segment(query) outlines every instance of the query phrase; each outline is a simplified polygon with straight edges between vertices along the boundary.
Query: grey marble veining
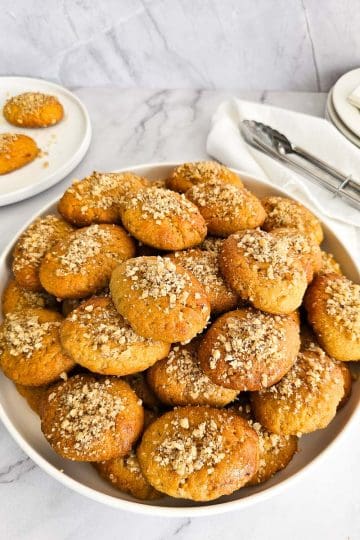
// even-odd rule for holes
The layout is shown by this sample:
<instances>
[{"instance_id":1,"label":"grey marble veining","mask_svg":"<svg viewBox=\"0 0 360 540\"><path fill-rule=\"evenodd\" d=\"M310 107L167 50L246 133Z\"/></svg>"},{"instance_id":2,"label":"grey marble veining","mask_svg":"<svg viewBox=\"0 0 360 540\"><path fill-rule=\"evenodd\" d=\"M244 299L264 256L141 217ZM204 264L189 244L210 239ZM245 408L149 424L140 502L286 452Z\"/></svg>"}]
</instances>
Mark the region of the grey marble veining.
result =
<instances>
[{"instance_id":1,"label":"grey marble veining","mask_svg":"<svg viewBox=\"0 0 360 540\"><path fill-rule=\"evenodd\" d=\"M0 74L28 75L42 77L70 86L117 84L123 87L172 88L233 88L320 91L328 90L339 75L359 64L360 36L359 32L360 14L358 0L275 0L108 0L101 2L84 0L2 0L0 18Z\"/></svg>"},{"instance_id":2,"label":"grey marble veining","mask_svg":"<svg viewBox=\"0 0 360 540\"><path fill-rule=\"evenodd\" d=\"M61 485L38 468L22 451L0 423L0 540L117 540L124 537L133 540L212 540L242 538L249 540L304 540L323 540L356 539L360 537L360 500L357 493L360 481L358 425L353 425L335 447L310 471L280 495L241 511L214 517L191 519L171 519L138 516L103 506L79 495ZM106 170L147 162L196 159L206 157L205 140L211 116L218 104L230 96L229 92L178 90L124 90L113 88L80 88L76 92L88 107L93 125L93 140L88 154L71 176L49 190L29 200L2 208L0 212L0 252L24 221L63 191L73 177L81 177L95 168ZM316 115L323 116L325 94L260 92L233 92L238 96Z\"/></svg>"}]
</instances>

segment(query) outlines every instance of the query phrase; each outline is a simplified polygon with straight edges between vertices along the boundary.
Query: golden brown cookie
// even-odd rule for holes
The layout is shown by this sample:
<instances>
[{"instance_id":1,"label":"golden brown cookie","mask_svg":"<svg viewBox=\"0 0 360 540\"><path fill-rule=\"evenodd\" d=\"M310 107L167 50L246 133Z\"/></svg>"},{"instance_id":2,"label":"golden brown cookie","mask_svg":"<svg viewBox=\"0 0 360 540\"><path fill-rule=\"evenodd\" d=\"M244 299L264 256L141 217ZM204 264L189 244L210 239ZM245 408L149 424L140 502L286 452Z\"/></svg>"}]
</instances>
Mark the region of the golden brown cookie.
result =
<instances>
[{"instance_id":1,"label":"golden brown cookie","mask_svg":"<svg viewBox=\"0 0 360 540\"><path fill-rule=\"evenodd\" d=\"M262 204L265 209L267 215L262 228L267 231L271 231L278 228L289 228L298 230L299 232L308 237L317 244L321 243L323 239L323 233L321 224L317 217L314 215L305 207L301 203L289 198L277 196L269 196L261 199Z\"/></svg>"},{"instance_id":2,"label":"golden brown cookie","mask_svg":"<svg viewBox=\"0 0 360 540\"><path fill-rule=\"evenodd\" d=\"M52 448L61 456L76 461L102 461L125 455L130 451L132 446L139 436L143 426L144 413L137 396L131 389L127 383L117 378L96 378L90 375L77 375L50 389L41 413L41 429Z\"/></svg>"},{"instance_id":3,"label":"golden brown cookie","mask_svg":"<svg viewBox=\"0 0 360 540\"><path fill-rule=\"evenodd\" d=\"M321 263L322 261L321 267L318 273L322 274L329 273L335 273L340 275L344 275L339 264L336 260L333 254L321 250Z\"/></svg>"},{"instance_id":4,"label":"golden brown cookie","mask_svg":"<svg viewBox=\"0 0 360 540\"><path fill-rule=\"evenodd\" d=\"M199 208L201 214L205 220L209 234L217 236L226 237L240 230L256 228L262 225L266 216L265 212L258 198L247 190L230 184L226 184L217 180L213 180L206 183L195 185L186 192L186 197Z\"/></svg>"},{"instance_id":5,"label":"golden brown cookie","mask_svg":"<svg viewBox=\"0 0 360 540\"><path fill-rule=\"evenodd\" d=\"M78 230L69 235L55 245L46 255L40 267L40 281L46 290L58 298L82 298L90 295L107 286L113 269L120 263L126 259L133 256L135 252L135 246L133 241L120 226L105 224L99 225L95 224Z\"/></svg>"},{"instance_id":6,"label":"golden brown cookie","mask_svg":"<svg viewBox=\"0 0 360 540\"><path fill-rule=\"evenodd\" d=\"M93 372L108 375L122 376L141 371L152 365L158 360L167 356L171 345L162 341L157 341L139 336L117 311L110 297L93 297L79 305L62 323L60 330L60 338L63 349L74 361Z\"/></svg>"},{"instance_id":7,"label":"golden brown cookie","mask_svg":"<svg viewBox=\"0 0 360 540\"><path fill-rule=\"evenodd\" d=\"M113 458L112 460L99 462L93 464L102 478L111 483L114 487L139 499L144 500L154 500L162 497L163 495L152 487L146 479L143 474L140 467L135 451L132 450L128 455L121 457Z\"/></svg>"},{"instance_id":8,"label":"golden brown cookie","mask_svg":"<svg viewBox=\"0 0 360 540\"><path fill-rule=\"evenodd\" d=\"M258 469L259 442L256 432L250 428L246 420L226 410L207 407L196 407L188 406L170 411L151 424L145 432L137 451L138 460L144 475L154 488L173 497L201 501L213 500L223 495L229 494L246 484Z\"/></svg>"},{"instance_id":9,"label":"golden brown cookie","mask_svg":"<svg viewBox=\"0 0 360 540\"><path fill-rule=\"evenodd\" d=\"M299 257L294 249L292 239L258 230L248 230L232 235L224 241L219 257L220 269L230 287L244 300L249 301L258 309L275 314L287 314L296 310L301 304L307 286L309 274L308 264L305 264L303 257Z\"/></svg>"},{"instance_id":10,"label":"golden brown cookie","mask_svg":"<svg viewBox=\"0 0 360 540\"><path fill-rule=\"evenodd\" d=\"M304 305L307 311L308 319L320 344L327 353L338 360L347 361L355 361L360 360L360 285L354 283L345 277L332 273L328 273L316 277L308 289L304 301Z\"/></svg>"},{"instance_id":11,"label":"golden brown cookie","mask_svg":"<svg viewBox=\"0 0 360 540\"><path fill-rule=\"evenodd\" d=\"M25 92L7 100L4 106L3 111L4 116L9 123L17 126L29 128L41 128L51 126L56 124L62 120L64 115L64 111L62 106L58 99L54 96L38 92Z\"/></svg>"},{"instance_id":12,"label":"golden brown cookie","mask_svg":"<svg viewBox=\"0 0 360 540\"><path fill-rule=\"evenodd\" d=\"M139 257L127 261L117 267L113 272L110 283L110 290L113 301L118 311L130 324L136 333L148 338L164 340L169 343L188 341L203 330L209 318L210 312L210 305L209 300L203 288L193 275L182 267L165 258L157 257Z\"/></svg>"},{"instance_id":13,"label":"golden brown cookie","mask_svg":"<svg viewBox=\"0 0 360 540\"><path fill-rule=\"evenodd\" d=\"M20 286L38 293L43 290L39 277L39 271L41 263L46 253L52 248L55 243L66 238L74 229L63 220L53 215L48 215L38 218L21 234L15 246L13 254L13 262L12 267L15 279Z\"/></svg>"},{"instance_id":14,"label":"golden brown cookie","mask_svg":"<svg viewBox=\"0 0 360 540\"><path fill-rule=\"evenodd\" d=\"M209 299L212 313L218 314L235 308L238 302L238 296L229 288L220 272L217 253L203 250L198 248L188 249L189 250L178 251L168 257L176 264L180 265L192 273L195 277L202 285Z\"/></svg>"},{"instance_id":15,"label":"golden brown cookie","mask_svg":"<svg viewBox=\"0 0 360 540\"><path fill-rule=\"evenodd\" d=\"M228 389L213 383L201 368L197 354L197 346L193 342L185 346L179 345L174 346L170 352L168 357L158 362L147 371L147 379L150 385L153 390L163 403L180 406L189 405L207 405L215 407L222 407L228 404L234 400L239 392L235 390Z\"/></svg>"},{"instance_id":16,"label":"golden brown cookie","mask_svg":"<svg viewBox=\"0 0 360 540\"><path fill-rule=\"evenodd\" d=\"M38 307L59 310L59 304L54 297L45 292L33 292L27 289L21 288L13 278L8 283L3 292L2 299L2 311L5 316L8 313L29 308Z\"/></svg>"},{"instance_id":17,"label":"golden brown cookie","mask_svg":"<svg viewBox=\"0 0 360 540\"><path fill-rule=\"evenodd\" d=\"M16 389L22 397L24 397L28 404L34 412L40 416L43 404L44 399L48 392L48 385L40 386L26 386L18 384L15 384Z\"/></svg>"},{"instance_id":18,"label":"golden brown cookie","mask_svg":"<svg viewBox=\"0 0 360 540\"><path fill-rule=\"evenodd\" d=\"M65 192L59 202L58 206L58 210L65 220L77 226L86 226L96 223L120 223L120 206L125 198L147 185L146 180L130 172L118 173L102 173L94 171L91 175L81 180L76 180Z\"/></svg>"},{"instance_id":19,"label":"golden brown cookie","mask_svg":"<svg viewBox=\"0 0 360 540\"><path fill-rule=\"evenodd\" d=\"M157 249L168 250L177 250L192 247L202 242L206 235L206 226L203 218L196 207L182 195L166 189L153 187L140 190L124 201L121 210L121 216L124 227L136 238L142 242Z\"/></svg>"},{"instance_id":20,"label":"golden brown cookie","mask_svg":"<svg viewBox=\"0 0 360 540\"><path fill-rule=\"evenodd\" d=\"M38 155L40 151L33 139L23 134L3 133L0 136L0 175L9 173L26 165L34 160Z\"/></svg>"},{"instance_id":21,"label":"golden brown cookie","mask_svg":"<svg viewBox=\"0 0 360 540\"><path fill-rule=\"evenodd\" d=\"M300 352L294 365L286 375L276 384L265 390L251 394L252 406L256 420L271 432L286 435L299 435L312 432L316 430L325 428L335 416L338 405L344 395L344 377L338 363L329 357L318 347Z\"/></svg>"},{"instance_id":22,"label":"golden brown cookie","mask_svg":"<svg viewBox=\"0 0 360 540\"><path fill-rule=\"evenodd\" d=\"M344 395L340 402L338 406L338 410L339 409L345 406L349 399L350 399L352 391L352 375L350 370L348 366L343 362L339 362L339 366L342 372L342 373L344 380Z\"/></svg>"},{"instance_id":23,"label":"golden brown cookie","mask_svg":"<svg viewBox=\"0 0 360 540\"><path fill-rule=\"evenodd\" d=\"M253 391L269 387L281 379L289 370L293 364L299 351L300 344L298 324L291 315L271 315L249 307L226 313L217 319L210 327L201 341L198 352L201 367L211 380L216 384L239 391Z\"/></svg>"},{"instance_id":24,"label":"golden brown cookie","mask_svg":"<svg viewBox=\"0 0 360 540\"><path fill-rule=\"evenodd\" d=\"M1 327L2 339L2 344L0 352L0 363L4 374L16 383L27 386L37 386L44 385L56 380L63 374L69 371L74 365L74 361L62 351L59 336L59 329L62 318L60 314L53 311L41 308L30 308L7 314Z\"/></svg>"},{"instance_id":25,"label":"golden brown cookie","mask_svg":"<svg viewBox=\"0 0 360 540\"><path fill-rule=\"evenodd\" d=\"M184 193L194 185L205 183L215 180L234 185L238 187L243 187L243 184L238 175L226 167L214 161L201 161L199 162L184 163L174 168L174 169L169 178L167 178L166 183L168 188L181 193Z\"/></svg>"}]
</instances>

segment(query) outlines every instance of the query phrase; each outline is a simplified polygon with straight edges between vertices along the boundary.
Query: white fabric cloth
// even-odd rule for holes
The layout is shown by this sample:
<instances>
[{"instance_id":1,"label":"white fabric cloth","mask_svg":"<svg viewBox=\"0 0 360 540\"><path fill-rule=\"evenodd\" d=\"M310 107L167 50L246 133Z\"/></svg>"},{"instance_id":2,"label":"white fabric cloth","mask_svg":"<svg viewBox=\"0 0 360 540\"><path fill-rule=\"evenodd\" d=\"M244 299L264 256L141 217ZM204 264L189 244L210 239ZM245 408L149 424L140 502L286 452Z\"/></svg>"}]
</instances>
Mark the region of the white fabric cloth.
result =
<instances>
[{"instance_id":1,"label":"white fabric cloth","mask_svg":"<svg viewBox=\"0 0 360 540\"><path fill-rule=\"evenodd\" d=\"M238 169L285 190L288 194L300 200L311 209L315 210L337 233L351 251L357 250L360 228L360 211L346 203L324 188L315 184L306 178L294 172L279 162L248 145L243 139L239 130L239 124L242 119L257 120L269 125L284 133L294 143L334 166L345 174L360 180L360 150L349 142L329 122L324 119L298 113L275 107L234 99L222 103L214 114L207 142L207 152L219 161L230 167Z\"/></svg>"}]
</instances>

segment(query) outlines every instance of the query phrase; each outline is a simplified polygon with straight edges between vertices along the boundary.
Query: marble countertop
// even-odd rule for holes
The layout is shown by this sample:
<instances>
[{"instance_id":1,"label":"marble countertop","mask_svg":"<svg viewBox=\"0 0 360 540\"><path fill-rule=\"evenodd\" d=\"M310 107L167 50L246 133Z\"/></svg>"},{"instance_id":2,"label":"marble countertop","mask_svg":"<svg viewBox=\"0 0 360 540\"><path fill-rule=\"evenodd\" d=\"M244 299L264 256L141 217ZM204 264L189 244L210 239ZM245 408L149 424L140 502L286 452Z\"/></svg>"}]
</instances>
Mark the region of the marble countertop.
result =
<instances>
[{"instance_id":1,"label":"marble countertop","mask_svg":"<svg viewBox=\"0 0 360 540\"><path fill-rule=\"evenodd\" d=\"M143 517L109 508L87 499L62 486L42 471L23 453L1 424L0 426L0 538L7 540L81 540L130 538L134 540L189 539L204 540L242 538L249 540L321 539L334 540L354 540L360 538L360 501L358 485L360 485L360 431L353 425L338 443L314 469L280 495L270 500L244 510L210 518L174 519ZM211 115L220 102L234 93L217 91L167 90L150 91L137 89L126 90L111 88L80 88L75 91L88 107L93 125L93 140L88 154L70 177L81 177L94 169L109 170L146 162L192 160L206 158L205 139ZM0 252L14 235L22 223L49 201L59 195L71 181L69 177L49 190L31 199L0 209ZM239 92L240 97L272 104L323 117L326 95L311 93Z\"/></svg>"}]
</instances>

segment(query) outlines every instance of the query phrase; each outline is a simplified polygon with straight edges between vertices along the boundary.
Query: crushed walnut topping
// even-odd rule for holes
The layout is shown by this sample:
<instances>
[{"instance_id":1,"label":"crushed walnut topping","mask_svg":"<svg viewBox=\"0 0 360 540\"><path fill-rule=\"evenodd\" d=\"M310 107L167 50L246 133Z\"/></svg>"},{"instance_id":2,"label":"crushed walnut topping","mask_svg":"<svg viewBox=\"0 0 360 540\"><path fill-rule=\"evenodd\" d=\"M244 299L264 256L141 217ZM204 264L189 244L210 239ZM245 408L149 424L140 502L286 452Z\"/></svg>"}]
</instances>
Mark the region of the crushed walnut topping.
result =
<instances>
[{"instance_id":1,"label":"crushed walnut topping","mask_svg":"<svg viewBox=\"0 0 360 540\"><path fill-rule=\"evenodd\" d=\"M110 431L115 431L117 415L126 408L124 399L111 393L112 382L109 378L102 381L88 381L79 376L72 378L73 384L70 389L66 389L61 393L61 385L58 397L57 412L52 432L60 432L61 438L69 441L80 455L83 451L90 451L94 442L100 442L105 432ZM50 402L54 400L57 395L56 391L47 397ZM53 438L51 433L49 438Z\"/></svg>"},{"instance_id":2,"label":"crushed walnut topping","mask_svg":"<svg viewBox=\"0 0 360 540\"><path fill-rule=\"evenodd\" d=\"M184 388L184 394L189 395L192 399L196 399L200 396L209 399L215 394L224 389L212 382L202 370L196 353L182 347L175 346L170 352L167 358L165 371L175 383Z\"/></svg>"},{"instance_id":3,"label":"crushed walnut topping","mask_svg":"<svg viewBox=\"0 0 360 540\"><path fill-rule=\"evenodd\" d=\"M353 283L345 277L337 279L329 280L324 292L329 296L326 299L326 310L329 315L335 318L335 321L349 332L352 341L360 340L360 285Z\"/></svg>"},{"instance_id":4,"label":"crushed walnut topping","mask_svg":"<svg viewBox=\"0 0 360 540\"><path fill-rule=\"evenodd\" d=\"M82 336L86 339L93 350L96 351L106 358L117 358L125 349L129 345L140 343L159 343L149 339L138 335L118 312L112 302L105 306L95 306L89 303L86 307L81 306L69 315L68 320L79 326L83 331Z\"/></svg>"},{"instance_id":5,"label":"crushed walnut topping","mask_svg":"<svg viewBox=\"0 0 360 540\"><path fill-rule=\"evenodd\" d=\"M202 161L200 162L184 163L175 168L172 175L175 178L184 178L190 180L192 184L196 184L216 179L221 179L225 180L233 176L232 172L222 165L213 161Z\"/></svg>"},{"instance_id":6,"label":"crushed walnut topping","mask_svg":"<svg viewBox=\"0 0 360 540\"><path fill-rule=\"evenodd\" d=\"M215 466L225 458L224 442L222 432L224 427L219 425L212 419L207 419L192 427L188 421L187 427L184 427L184 418L171 421L171 434L164 439L157 449L153 458L161 467L168 467L182 477L187 477L193 473L207 467L209 475L213 473Z\"/></svg>"},{"instance_id":7,"label":"crushed walnut topping","mask_svg":"<svg viewBox=\"0 0 360 540\"><path fill-rule=\"evenodd\" d=\"M202 251L198 249L190 249L190 250L174 252L174 256L177 264L179 264L191 272L203 286L207 294L213 294L220 291L227 290L232 294L228 288L220 272L216 253L208 251Z\"/></svg>"},{"instance_id":8,"label":"crushed walnut topping","mask_svg":"<svg viewBox=\"0 0 360 540\"><path fill-rule=\"evenodd\" d=\"M84 205L80 208L84 212L91 208L97 208L108 209L123 202L124 196L129 196L129 192L136 191L144 181L131 173L102 173L94 171L91 175L80 181L75 181L71 187L66 192L72 194L78 201L84 201Z\"/></svg>"},{"instance_id":9,"label":"crushed walnut topping","mask_svg":"<svg viewBox=\"0 0 360 540\"><path fill-rule=\"evenodd\" d=\"M285 338L285 329L280 325L282 318L278 315L272 315L260 312L252 311L247 313L245 318L235 317L228 317L213 345L209 363L211 369L216 369L218 362L221 357L234 370L246 373L253 368L255 362L262 364L269 369L282 355L282 343ZM267 386L267 377L264 376L261 381L263 386Z\"/></svg>"},{"instance_id":10,"label":"crushed walnut topping","mask_svg":"<svg viewBox=\"0 0 360 540\"><path fill-rule=\"evenodd\" d=\"M179 304L186 305L188 299L190 295L188 289L192 284L191 276L187 273L179 273L175 264L170 259L159 257L148 259L141 257L131 259L125 263L125 276L131 280L131 288L137 291L141 291L140 299L145 299L149 297L155 299L168 298L168 307L164 311L165 313L174 308Z\"/></svg>"},{"instance_id":11,"label":"crushed walnut topping","mask_svg":"<svg viewBox=\"0 0 360 540\"><path fill-rule=\"evenodd\" d=\"M323 385L332 381L339 382L335 375L337 364L326 355L316 344L312 343L307 347L308 351L300 352L295 363L285 376L276 384L265 390L281 401L281 408L288 411L290 408L289 400L291 400L295 413L299 412L303 406L313 401L315 396L322 392Z\"/></svg>"},{"instance_id":12,"label":"crushed walnut topping","mask_svg":"<svg viewBox=\"0 0 360 540\"><path fill-rule=\"evenodd\" d=\"M128 199L125 204L127 209L129 209L141 207L142 219L154 219L156 224L161 224L163 220L170 219L174 216L182 217L182 219L190 221L193 214L198 212L197 208L183 195L178 194L170 190L154 187L150 187L139 191Z\"/></svg>"},{"instance_id":13,"label":"crushed walnut topping","mask_svg":"<svg viewBox=\"0 0 360 540\"><path fill-rule=\"evenodd\" d=\"M10 153L11 152L13 143L17 141L19 137L15 134L9 133L3 133L1 134L0 135L0 155L5 158L10 159L11 156Z\"/></svg>"},{"instance_id":14,"label":"crushed walnut topping","mask_svg":"<svg viewBox=\"0 0 360 540\"><path fill-rule=\"evenodd\" d=\"M220 251L224 241L222 238L210 237L208 237L198 246L200 250L212 252L218 255Z\"/></svg>"},{"instance_id":15,"label":"crushed walnut topping","mask_svg":"<svg viewBox=\"0 0 360 540\"><path fill-rule=\"evenodd\" d=\"M268 197L264 202L265 207L267 214L267 218L265 224L271 223L272 228L281 228L285 227L294 228L307 234L310 221L316 222L316 218L309 213L305 208L294 200L281 197Z\"/></svg>"},{"instance_id":16,"label":"crushed walnut topping","mask_svg":"<svg viewBox=\"0 0 360 540\"><path fill-rule=\"evenodd\" d=\"M133 474L138 476L142 476L141 468L140 467L136 454L134 450L131 450L129 454L124 458L124 464L127 469Z\"/></svg>"},{"instance_id":17,"label":"crushed walnut topping","mask_svg":"<svg viewBox=\"0 0 360 540\"><path fill-rule=\"evenodd\" d=\"M294 263L297 258L297 251L294 247L294 238L287 236L276 236L258 229L241 235L236 235L237 241L237 245L243 252L243 256L249 260L249 263L254 271L262 270L270 280L290 276L295 276L299 271L294 267ZM299 244L299 251L302 249Z\"/></svg>"},{"instance_id":18,"label":"crushed walnut topping","mask_svg":"<svg viewBox=\"0 0 360 540\"><path fill-rule=\"evenodd\" d=\"M17 244L13 266L14 271L19 271L27 265L34 265L39 266L45 254L52 246L56 241L60 240L62 234L66 231L62 226L64 223L61 219L53 215L47 215L36 219L21 236ZM70 232L70 226L67 226Z\"/></svg>"},{"instance_id":19,"label":"crushed walnut topping","mask_svg":"<svg viewBox=\"0 0 360 540\"><path fill-rule=\"evenodd\" d=\"M58 276L65 276L73 273L80 274L86 274L88 270L85 265L92 259L102 253L105 246L114 240L109 229L104 229L97 225L92 225L84 229L82 229L72 235L66 250L62 255L54 253L57 256L60 266L54 273ZM111 253L106 253L110 257Z\"/></svg>"},{"instance_id":20,"label":"crushed walnut topping","mask_svg":"<svg viewBox=\"0 0 360 540\"><path fill-rule=\"evenodd\" d=\"M246 190L231 184L227 184L218 180L212 180L204 184L194 185L188 192L189 197L194 203L200 207L205 207L210 206L217 207L217 206L221 207L221 218L225 221L243 213L243 208L246 198Z\"/></svg>"},{"instance_id":21,"label":"crushed walnut topping","mask_svg":"<svg viewBox=\"0 0 360 540\"><path fill-rule=\"evenodd\" d=\"M4 344L11 355L16 356L23 356L29 359L35 353L44 347L44 338L49 335L53 328L59 327L60 323L59 321L40 322L38 315L30 316L25 313L17 312L7 314L3 326L3 330Z\"/></svg>"},{"instance_id":22,"label":"crushed walnut topping","mask_svg":"<svg viewBox=\"0 0 360 540\"><path fill-rule=\"evenodd\" d=\"M56 97L38 92L26 92L13 97L5 104L5 108L8 105L13 105L18 108L17 113L17 123L21 124L25 116L30 115L36 116L40 114L43 107L59 103ZM56 123L55 118L52 123Z\"/></svg>"}]
</instances>

